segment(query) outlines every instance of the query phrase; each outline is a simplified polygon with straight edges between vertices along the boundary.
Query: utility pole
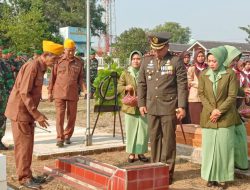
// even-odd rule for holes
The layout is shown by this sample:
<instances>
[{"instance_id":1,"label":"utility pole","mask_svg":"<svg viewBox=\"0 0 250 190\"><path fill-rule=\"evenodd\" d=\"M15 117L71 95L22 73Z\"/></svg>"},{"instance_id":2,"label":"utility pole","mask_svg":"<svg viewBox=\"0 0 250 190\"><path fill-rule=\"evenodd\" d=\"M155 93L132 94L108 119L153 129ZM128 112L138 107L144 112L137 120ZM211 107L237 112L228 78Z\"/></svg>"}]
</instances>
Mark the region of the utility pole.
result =
<instances>
[{"instance_id":1,"label":"utility pole","mask_svg":"<svg viewBox=\"0 0 250 190\"><path fill-rule=\"evenodd\" d=\"M86 129L86 135L85 133L86 138L85 145L87 146L91 146L92 144L92 135L90 133L90 0L87 0L86 3L87 3L86 7L87 9L86 14L87 12L86 18L87 16L87 27L86 25L87 31L87 49L87 66L86 71L87 71L86 75L87 79L87 112Z\"/></svg>"}]
</instances>

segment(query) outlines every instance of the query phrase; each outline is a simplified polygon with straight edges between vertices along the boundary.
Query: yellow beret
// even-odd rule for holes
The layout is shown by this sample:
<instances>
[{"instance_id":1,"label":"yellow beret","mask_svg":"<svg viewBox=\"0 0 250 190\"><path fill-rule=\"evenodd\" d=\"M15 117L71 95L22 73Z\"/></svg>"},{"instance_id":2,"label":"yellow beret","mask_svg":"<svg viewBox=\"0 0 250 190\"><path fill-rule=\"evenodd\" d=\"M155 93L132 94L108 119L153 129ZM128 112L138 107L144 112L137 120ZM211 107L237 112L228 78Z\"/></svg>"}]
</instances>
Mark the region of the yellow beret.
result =
<instances>
[{"instance_id":1,"label":"yellow beret","mask_svg":"<svg viewBox=\"0 0 250 190\"><path fill-rule=\"evenodd\" d=\"M75 42L74 41L70 39L66 39L64 42L64 48L70 48L68 49L72 48L75 48Z\"/></svg>"},{"instance_id":2,"label":"yellow beret","mask_svg":"<svg viewBox=\"0 0 250 190\"><path fill-rule=\"evenodd\" d=\"M49 52L53 54L58 55L62 54L64 50L63 45L55 43L51 41L44 40L43 43L43 52Z\"/></svg>"}]
</instances>

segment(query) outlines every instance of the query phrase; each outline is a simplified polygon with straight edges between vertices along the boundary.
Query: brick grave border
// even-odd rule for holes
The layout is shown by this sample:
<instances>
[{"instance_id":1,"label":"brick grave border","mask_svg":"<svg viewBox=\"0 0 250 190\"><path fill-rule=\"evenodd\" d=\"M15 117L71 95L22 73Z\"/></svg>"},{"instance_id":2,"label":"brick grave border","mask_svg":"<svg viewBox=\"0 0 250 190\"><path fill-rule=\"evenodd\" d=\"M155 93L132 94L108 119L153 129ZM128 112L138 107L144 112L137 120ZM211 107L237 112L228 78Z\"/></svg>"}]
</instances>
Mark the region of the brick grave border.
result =
<instances>
[{"instance_id":1,"label":"brick grave border","mask_svg":"<svg viewBox=\"0 0 250 190\"><path fill-rule=\"evenodd\" d=\"M97 161L84 156L75 156L73 157L64 157L60 158L55 161L55 167L53 168L45 166L44 169L48 171L64 178L72 182L77 183L80 189L92 189L125 190L169 190L169 166L165 164L161 163L151 163L147 164L130 166L121 168Z\"/></svg>"}]
</instances>

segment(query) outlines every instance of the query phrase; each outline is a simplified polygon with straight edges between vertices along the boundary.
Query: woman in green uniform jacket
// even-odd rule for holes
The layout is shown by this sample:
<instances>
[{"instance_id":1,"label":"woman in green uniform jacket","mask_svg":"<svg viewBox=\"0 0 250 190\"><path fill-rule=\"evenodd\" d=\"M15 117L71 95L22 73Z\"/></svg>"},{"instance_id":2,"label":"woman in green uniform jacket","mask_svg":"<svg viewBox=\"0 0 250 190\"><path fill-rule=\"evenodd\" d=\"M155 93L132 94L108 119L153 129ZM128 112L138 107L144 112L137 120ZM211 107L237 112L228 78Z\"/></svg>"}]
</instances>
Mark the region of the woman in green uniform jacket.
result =
<instances>
[{"instance_id":1,"label":"woman in green uniform jacket","mask_svg":"<svg viewBox=\"0 0 250 190\"><path fill-rule=\"evenodd\" d=\"M141 116L138 107L133 107L122 104L122 111L125 112L125 117L126 139L126 151L130 154L128 158L128 162L135 162L135 154L138 154L138 159L146 163L149 160L144 155L148 150L148 128L147 121L146 117ZM118 92L124 96L126 93L130 93L137 92L137 80L139 75L139 71L141 63L142 55L139 51L133 51L130 55L130 65L127 70L122 73L118 82Z\"/></svg>"},{"instance_id":2,"label":"woman in green uniform jacket","mask_svg":"<svg viewBox=\"0 0 250 190\"><path fill-rule=\"evenodd\" d=\"M235 145L234 156L235 168L243 170L248 170L248 152L247 135L246 128L243 122L238 122L238 123L235 127L235 142L234 147ZM238 62L242 54L238 49L233 46L226 45L224 46L227 50L228 54L226 61L224 62L224 66L227 67L231 67ZM249 88L240 87L240 85L239 84L238 94L236 94L240 97L244 97L247 95L244 93L249 93ZM242 98L240 98L236 100L242 103ZM240 81L237 82L240 83Z\"/></svg>"},{"instance_id":3,"label":"woman in green uniform jacket","mask_svg":"<svg viewBox=\"0 0 250 190\"><path fill-rule=\"evenodd\" d=\"M227 57L227 51L225 47L221 46L216 48L211 49L207 57L208 59L208 64L209 68L204 71L200 76L198 91L203 107L200 124L202 128L202 156L201 177L207 181L207 187L216 186L220 186L221 189L225 189L228 187L226 182L234 180L234 143L235 125L238 123L237 118L238 115L236 107L236 98L238 90L238 86L236 76L231 68L225 68L223 64Z\"/></svg>"}]
</instances>

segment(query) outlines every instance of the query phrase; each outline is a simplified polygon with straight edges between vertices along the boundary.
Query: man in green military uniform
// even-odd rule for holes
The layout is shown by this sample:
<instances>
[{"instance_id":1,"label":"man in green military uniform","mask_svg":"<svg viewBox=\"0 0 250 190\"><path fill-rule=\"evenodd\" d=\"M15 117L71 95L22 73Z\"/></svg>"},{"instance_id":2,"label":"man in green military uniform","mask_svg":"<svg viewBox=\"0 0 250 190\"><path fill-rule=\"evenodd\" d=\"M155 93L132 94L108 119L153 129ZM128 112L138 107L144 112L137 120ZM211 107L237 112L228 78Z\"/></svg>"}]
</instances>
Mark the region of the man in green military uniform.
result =
<instances>
[{"instance_id":1,"label":"man in green military uniform","mask_svg":"<svg viewBox=\"0 0 250 190\"><path fill-rule=\"evenodd\" d=\"M8 86L6 79L6 72L5 74L6 68L3 62L0 61L0 150L8 150L8 148L2 143L2 139L5 133L6 125L6 118L4 114L6 107L8 96L8 92L6 88L7 84Z\"/></svg>"},{"instance_id":2,"label":"man in green military uniform","mask_svg":"<svg viewBox=\"0 0 250 190\"><path fill-rule=\"evenodd\" d=\"M151 46L155 53L152 55L144 57L140 71L138 82L138 105L140 109L140 112L143 116L147 114L151 147L151 158L152 162L160 162L169 164L169 184L172 183L175 164L176 150L176 138L175 134L177 119L180 120L185 117L185 109L187 101L187 77L185 67L182 61L178 57L174 56L168 51L169 47L168 42L170 38L170 34L166 32L161 32L159 33L153 33L149 35Z\"/></svg>"},{"instance_id":3,"label":"man in green military uniform","mask_svg":"<svg viewBox=\"0 0 250 190\"><path fill-rule=\"evenodd\" d=\"M93 85L94 81L97 76L98 70L98 61L95 56L96 52L93 50L91 50L90 55L90 89L91 87L90 92L91 92L90 97L92 99L94 98L95 88ZM83 73L86 73L86 69L87 67L85 64L85 72ZM84 82L86 85L86 78L84 78ZM85 98L87 97L85 94Z\"/></svg>"},{"instance_id":4,"label":"man in green military uniform","mask_svg":"<svg viewBox=\"0 0 250 190\"><path fill-rule=\"evenodd\" d=\"M2 52L2 60L1 58L3 73L4 73L5 87L8 93L8 97L10 93L10 91L11 91L15 81L13 72L15 69L15 67L11 64L9 58L10 60L11 55L9 50L8 49L4 49Z\"/></svg>"},{"instance_id":5,"label":"man in green military uniform","mask_svg":"<svg viewBox=\"0 0 250 190\"><path fill-rule=\"evenodd\" d=\"M5 133L6 125L6 118L4 115L8 98L14 84L14 76L12 70L12 68L8 60L10 56L9 52L11 52L7 49L3 49L5 50L2 50L2 58L0 61L0 150L7 150L8 148L2 143L2 139Z\"/></svg>"}]
</instances>

